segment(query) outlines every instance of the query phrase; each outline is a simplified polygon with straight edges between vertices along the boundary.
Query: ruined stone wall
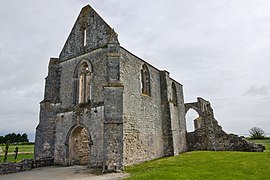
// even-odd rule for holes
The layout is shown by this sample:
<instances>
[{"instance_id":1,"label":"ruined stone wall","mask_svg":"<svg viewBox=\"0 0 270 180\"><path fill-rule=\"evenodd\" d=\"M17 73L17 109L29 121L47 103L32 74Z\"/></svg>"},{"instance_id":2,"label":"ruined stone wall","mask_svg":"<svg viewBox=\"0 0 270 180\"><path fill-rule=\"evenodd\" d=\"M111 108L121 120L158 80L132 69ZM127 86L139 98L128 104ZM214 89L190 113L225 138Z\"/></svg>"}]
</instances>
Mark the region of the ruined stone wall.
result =
<instances>
[{"instance_id":1,"label":"ruined stone wall","mask_svg":"<svg viewBox=\"0 0 270 180\"><path fill-rule=\"evenodd\" d=\"M201 123L201 127L197 128L194 132L191 132L187 133L187 139L188 147L189 151L196 150L201 150L222 151L241 151L258 152L262 152L265 148L261 145L259 145L249 142L242 138L237 136L237 135L228 134L222 130L221 126L219 126L216 120L210 115L206 113L204 113L200 118Z\"/></svg>"},{"instance_id":2,"label":"ruined stone wall","mask_svg":"<svg viewBox=\"0 0 270 180\"><path fill-rule=\"evenodd\" d=\"M44 158L46 159L42 159L34 161L33 159L24 159L18 162L9 162L1 163L0 166L0 175L12 173L15 173L30 170L33 168L44 167L48 166L52 166L53 164L53 159L51 158Z\"/></svg>"},{"instance_id":3,"label":"ruined stone wall","mask_svg":"<svg viewBox=\"0 0 270 180\"><path fill-rule=\"evenodd\" d=\"M249 142L242 138L236 135L232 135L228 134L222 130L222 127L218 123L218 122L214 117L214 113L212 108L209 102L199 97L196 103L185 103L186 108L186 112L191 108L195 109L198 113L200 117L195 120L196 125L195 131L187 133L187 142L189 151L196 150L204 150L225 151L223 150L230 151L251 151L260 152L264 150L264 147L261 145L257 145L253 143Z\"/></svg>"},{"instance_id":4,"label":"ruined stone wall","mask_svg":"<svg viewBox=\"0 0 270 180\"><path fill-rule=\"evenodd\" d=\"M9 162L1 163L0 166L0 175L12 173L15 173L23 171L30 170L33 168L34 161L31 159L25 159L19 162Z\"/></svg>"},{"instance_id":5,"label":"ruined stone wall","mask_svg":"<svg viewBox=\"0 0 270 180\"><path fill-rule=\"evenodd\" d=\"M161 118L162 120L161 107L160 86L160 82L159 71L155 68L147 64L147 66L150 72L151 88L151 96L149 96L142 94L141 85L141 72L142 66L145 62L121 48L121 74L120 78L124 86L123 103L124 139L124 165L128 165L141 162L163 156L163 148L162 125Z\"/></svg>"}]
</instances>

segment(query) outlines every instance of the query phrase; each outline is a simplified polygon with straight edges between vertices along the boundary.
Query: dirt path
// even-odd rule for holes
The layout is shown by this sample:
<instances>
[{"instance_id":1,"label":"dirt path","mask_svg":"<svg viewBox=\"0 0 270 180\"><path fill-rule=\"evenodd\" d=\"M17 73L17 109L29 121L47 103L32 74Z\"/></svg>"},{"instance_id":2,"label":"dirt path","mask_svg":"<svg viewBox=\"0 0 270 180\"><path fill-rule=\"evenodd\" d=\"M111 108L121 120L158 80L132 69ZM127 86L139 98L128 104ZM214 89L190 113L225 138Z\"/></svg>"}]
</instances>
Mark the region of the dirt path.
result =
<instances>
[{"instance_id":1,"label":"dirt path","mask_svg":"<svg viewBox=\"0 0 270 180\"><path fill-rule=\"evenodd\" d=\"M84 166L72 166L70 167L52 167L36 168L29 171L27 171L16 173L4 175L0 175L0 179L3 180L72 180L77 180L75 179L82 180L111 180L122 179L128 175L129 174L123 173L115 173L105 174L99 175L91 174L91 170Z\"/></svg>"}]
</instances>

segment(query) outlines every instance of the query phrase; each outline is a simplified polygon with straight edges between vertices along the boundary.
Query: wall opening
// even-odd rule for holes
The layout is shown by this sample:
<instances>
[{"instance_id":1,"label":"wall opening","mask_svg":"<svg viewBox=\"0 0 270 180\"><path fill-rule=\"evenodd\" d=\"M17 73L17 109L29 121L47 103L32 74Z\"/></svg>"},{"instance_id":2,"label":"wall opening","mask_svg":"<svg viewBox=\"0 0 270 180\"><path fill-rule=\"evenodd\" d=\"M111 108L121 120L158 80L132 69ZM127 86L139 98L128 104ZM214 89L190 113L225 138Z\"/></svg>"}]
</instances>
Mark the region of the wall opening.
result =
<instances>
[{"instance_id":1,"label":"wall opening","mask_svg":"<svg viewBox=\"0 0 270 180\"><path fill-rule=\"evenodd\" d=\"M90 161L90 137L88 132L85 127L80 126L76 126L72 131L69 138L69 161L71 165L87 165Z\"/></svg>"},{"instance_id":2,"label":"wall opening","mask_svg":"<svg viewBox=\"0 0 270 180\"><path fill-rule=\"evenodd\" d=\"M195 126L194 121L196 119L200 116L199 115L194 109L189 109L187 113L186 114L186 118L187 132L193 132L195 130Z\"/></svg>"},{"instance_id":3,"label":"wall opening","mask_svg":"<svg viewBox=\"0 0 270 180\"><path fill-rule=\"evenodd\" d=\"M146 95L151 96L150 81L150 73L146 65L145 64L142 66L141 73L141 81L142 89L142 93Z\"/></svg>"},{"instance_id":4,"label":"wall opening","mask_svg":"<svg viewBox=\"0 0 270 180\"><path fill-rule=\"evenodd\" d=\"M86 38L87 36L87 32L85 27L83 30L83 46L86 46L87 44Z\"/></svg>"}]
</instances>

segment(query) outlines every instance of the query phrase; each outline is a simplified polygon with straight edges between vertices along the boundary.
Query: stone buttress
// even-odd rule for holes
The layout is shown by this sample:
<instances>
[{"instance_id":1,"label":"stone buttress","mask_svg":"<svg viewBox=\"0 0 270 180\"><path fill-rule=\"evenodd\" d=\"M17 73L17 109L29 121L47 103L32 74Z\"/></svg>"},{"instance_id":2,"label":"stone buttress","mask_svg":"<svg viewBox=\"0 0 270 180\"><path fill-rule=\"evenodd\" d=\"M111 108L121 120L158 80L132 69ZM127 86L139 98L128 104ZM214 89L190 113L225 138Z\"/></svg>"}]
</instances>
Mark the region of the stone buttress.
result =
<instances>
[{"instance_id":1,"label":"stone buttress","mask_svg":"<svg viewBox=\"0 0 270 180\"><path fill-rule=\"evenodd\" d=\"M103 171L109 171L121 169L123 166L123 105L123 92L124 88L120 81L120 74L119 45L116 34L113 32L110 41L108 45L107 66L107 83L104 87L104 138L103 142L104 152Z\"/></svg>"},{"instance_id":2,"label":"stone buttress","mask_svg":"<svg viewBox=\"0 0 270 180\"><path fill-rule=\"evenodd\" d=\"M61 69L59 65L59 58L51 58L49 63L48 74L46 78L45 87L44 100L40 102L40 122L36 129L35 145L34 148L35 160L39 159L48 160L53 160L54 156L55 126L55 118L60 105L61 104L60 99L60 85Z\"/></svg>"}]
</instances>

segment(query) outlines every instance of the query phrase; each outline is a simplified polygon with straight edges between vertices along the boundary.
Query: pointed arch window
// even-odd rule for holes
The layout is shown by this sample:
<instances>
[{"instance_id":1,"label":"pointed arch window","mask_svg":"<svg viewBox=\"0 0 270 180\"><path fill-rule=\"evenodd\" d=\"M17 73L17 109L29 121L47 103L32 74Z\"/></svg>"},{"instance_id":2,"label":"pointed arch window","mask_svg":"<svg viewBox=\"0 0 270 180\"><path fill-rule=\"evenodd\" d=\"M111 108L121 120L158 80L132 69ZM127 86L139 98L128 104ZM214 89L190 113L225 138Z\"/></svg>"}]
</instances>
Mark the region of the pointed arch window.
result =
<instances>
[{"instance_id":1,"label":"pointed arch window","mask_svg":"<svg viewBox=\"0 0 270 180\"><path fill-rule=\"evenodd\" d=\"M174 82L172 82L172 104L173 102L174 106L177 106L178 102L177 97L177 90Z\"/></svg>"},{"instance_id":2,"label":"pointed arch window","mask_svg":"<svg viewBox=\"0 0 270 180\"><path fill-rule=\"evenodd\" d=\"M91 100L92 98L92 69L91 64L86 62L82 62L77 70L77 83L75 91L77 95L76 97L78 98L77 102L80 103L85 103Z\"/></svg>"},{"instance_id":3,"label":"pointed arch window","mask_svg":"<svg viewBox=\"0 0 270 180\"><path fill-rule=\"evenodd\" d=\"M142 89L142 93L149 96L151 95L150 82L150 74L148 69L146 65L145 64L142 66L141 73L141 79Z\"/></svg>"}]
</instances>

